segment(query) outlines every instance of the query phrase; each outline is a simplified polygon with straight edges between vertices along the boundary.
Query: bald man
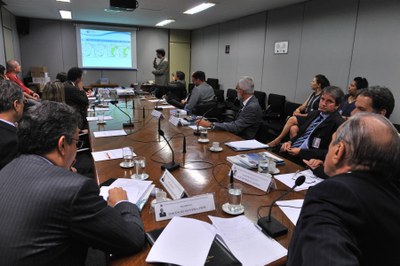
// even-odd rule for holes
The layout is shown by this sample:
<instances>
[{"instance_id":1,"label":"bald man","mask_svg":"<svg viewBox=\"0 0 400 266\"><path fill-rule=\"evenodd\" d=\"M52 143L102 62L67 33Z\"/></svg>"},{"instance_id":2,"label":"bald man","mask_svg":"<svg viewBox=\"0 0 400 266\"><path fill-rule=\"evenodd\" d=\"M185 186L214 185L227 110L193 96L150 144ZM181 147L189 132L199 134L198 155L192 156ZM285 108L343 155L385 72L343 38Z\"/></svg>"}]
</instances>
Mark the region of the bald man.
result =
<instances>
[{"instance_id":1,"label":"bald man","mask_svg":"<svg viewBox=\"0 0 400 266\"><path fill-rule=\"evenodd\" d=\"M400 140L396 130L388 119L381 115L370 113L359 113L340 126L332 138L324 165L325 172L330 178L309 189L305 198L301 213L290 243L288 253L288 266L297 265L317 266L324 265L396 265L400 262L400 254L396 245L400 240L400 217L399 213L400 199L400 167L398 163L400 159Z\"/></svg>"}]
</instances>

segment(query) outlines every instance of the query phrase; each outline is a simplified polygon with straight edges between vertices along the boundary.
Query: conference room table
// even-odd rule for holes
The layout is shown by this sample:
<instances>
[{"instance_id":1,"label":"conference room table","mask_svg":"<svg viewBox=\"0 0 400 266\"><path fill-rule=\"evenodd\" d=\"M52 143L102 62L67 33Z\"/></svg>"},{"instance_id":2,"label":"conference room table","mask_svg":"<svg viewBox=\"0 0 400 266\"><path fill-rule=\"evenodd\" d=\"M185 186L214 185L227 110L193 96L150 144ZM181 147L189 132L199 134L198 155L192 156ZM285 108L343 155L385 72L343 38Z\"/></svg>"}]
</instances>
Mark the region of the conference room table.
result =
<instances>
[{"instance_id":1,"label":"conference room table","mask_svg":"<svg viewBox=\"0 0 400 266\"><path fill-rule=\"evenodd\" d=\"M224 212L221 207L227 200L225 191L229 184L229 172L231 164L227 162L226 157L237 155L241 153L266 151L263 149L244 152L237 152L224 145L225 142L241 140L241 138L229 132L210 130L208 134L210 143L198 143L198 137L193 134L194 130L188 127L175 126L168 121L171 109L163 109L164 119L160 121L160 126L169 140L175 154L175 161L179 163L181 167L171 172L184 188L190 197L207 193L214 193L216 210L189 216L185 216L209 222L208 215L228 218L232 216ZM159 181L163 173L161 164L171 162L172 154L166 143L158 134L158 118L151 116L155 103L135 97L123 110L131 115L135 128L123 128L128 136L123 136L100 138L94 138L93 132L100 131L122 129L122 123L128 120L127 116L110 104L110 110L105 114L112 116L113 120L108 120L105 125L99 125L95 122L89 122L91 147L93 152L121 148L128 146L133 146L135 155L146 157L146 171L157 188L164 189ZM277 181L277 189L266 193L243 182L243 194L242 203L245 209L244 215L254 223L258 221L257 210L260 205L268 205L277 198L289 188ZM135 168L127 169L122 168L118 165L124 160L118 159L95 162L95 174L99 185L111 178L130 178L135 172ZM169 221L156 221L150 203L155 197L151 197L142 209L141 216L143 220L145 231L149 231L166 226ZM148 243L145 248L140 252L134 255L111 260L111 265L115 266L122 265L150 265L144 262L151 247ZM294 226L278 207L273 207L272 216L288 227L288 234L277 238L278 242L287 248L293 231ZM277 167L281 173L292 173L303 168L285 159L285 165ZM291 192L283 199L304 199L305 192ZM213 142L220 142L223 148L222 152L213 152L209 150ZM285 257L269 265L285 265ZM183 136L186 136L186 153L182 153L183 145ZM261 216L267 215L269 208L265 207L261 211Z\"/></svg>"}]
</instances>

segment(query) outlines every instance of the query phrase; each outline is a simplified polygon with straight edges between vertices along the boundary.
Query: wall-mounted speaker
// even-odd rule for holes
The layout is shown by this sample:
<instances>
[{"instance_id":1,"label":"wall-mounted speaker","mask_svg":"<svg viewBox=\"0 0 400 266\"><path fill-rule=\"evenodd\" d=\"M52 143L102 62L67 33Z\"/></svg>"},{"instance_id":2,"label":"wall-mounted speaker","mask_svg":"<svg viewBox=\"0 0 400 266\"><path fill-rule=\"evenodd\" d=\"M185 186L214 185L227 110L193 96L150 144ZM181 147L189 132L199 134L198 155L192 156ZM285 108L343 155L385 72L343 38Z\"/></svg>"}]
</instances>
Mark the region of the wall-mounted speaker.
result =
<instances>
[{"instance_id":1,"label":"wall-mounted speaker","mask_svg":"<svg viewBox=\"0 0 400 266\"><path fill-rule=\"evenodd\" d=\"M23 17L16 17L16 23L17 31L19 35L28 35L30 30L30 22L29 18Z\"/></svg>"}]
</instances>

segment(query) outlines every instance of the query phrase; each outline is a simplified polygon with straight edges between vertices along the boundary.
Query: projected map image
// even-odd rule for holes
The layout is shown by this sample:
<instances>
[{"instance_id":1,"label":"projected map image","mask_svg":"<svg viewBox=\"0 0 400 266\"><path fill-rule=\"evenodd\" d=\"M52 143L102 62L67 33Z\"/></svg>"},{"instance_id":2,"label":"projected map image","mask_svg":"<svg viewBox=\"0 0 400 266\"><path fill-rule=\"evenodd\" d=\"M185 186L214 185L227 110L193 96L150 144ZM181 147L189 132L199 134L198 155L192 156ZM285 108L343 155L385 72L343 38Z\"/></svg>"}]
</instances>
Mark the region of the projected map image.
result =
<instances>
[{"instance_id":1,"label":"projected map image","mask_svg":"<svg viewBox=\"0 0 400 266\"><path fill-rule=\"evenodd\" d=\"M82 53L82 65L85 67L119 67L132 68L132 55L131 32L108 31L88 29L80 29Z\"/></svg>"}]
</instances>

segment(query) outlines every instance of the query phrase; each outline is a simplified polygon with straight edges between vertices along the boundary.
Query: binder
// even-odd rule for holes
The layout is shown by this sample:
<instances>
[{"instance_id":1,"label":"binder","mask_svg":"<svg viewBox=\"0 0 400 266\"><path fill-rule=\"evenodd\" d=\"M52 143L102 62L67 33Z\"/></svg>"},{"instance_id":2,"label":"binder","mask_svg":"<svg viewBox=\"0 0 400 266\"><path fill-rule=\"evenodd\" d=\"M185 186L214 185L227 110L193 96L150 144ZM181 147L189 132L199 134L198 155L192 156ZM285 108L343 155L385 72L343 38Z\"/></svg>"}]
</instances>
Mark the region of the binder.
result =
<instances>
[{"instance_id":1,"label":"binder","mask_svg":"<svg viewBox=\"0 0 400 266\"><path fill-rule=\"evenodd\" d=\"M210 266L238 265L242 265L226 247L216 239L214 239L209 252L205 265ZM152 231L146 232L146 238L150 245L153 245L162 232L165 227L157 229ZM158 264L159 265L172 266L176 264L162 264Z\"/></svg>"}]
</instances>

